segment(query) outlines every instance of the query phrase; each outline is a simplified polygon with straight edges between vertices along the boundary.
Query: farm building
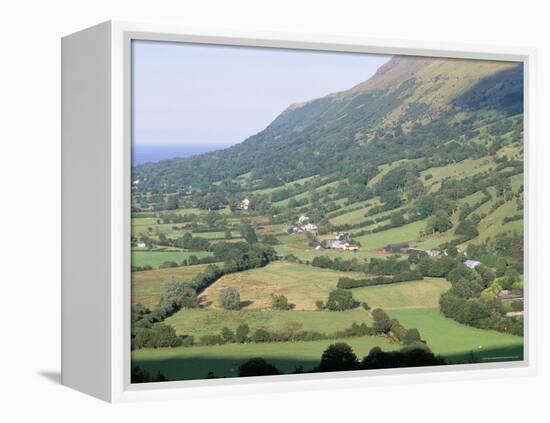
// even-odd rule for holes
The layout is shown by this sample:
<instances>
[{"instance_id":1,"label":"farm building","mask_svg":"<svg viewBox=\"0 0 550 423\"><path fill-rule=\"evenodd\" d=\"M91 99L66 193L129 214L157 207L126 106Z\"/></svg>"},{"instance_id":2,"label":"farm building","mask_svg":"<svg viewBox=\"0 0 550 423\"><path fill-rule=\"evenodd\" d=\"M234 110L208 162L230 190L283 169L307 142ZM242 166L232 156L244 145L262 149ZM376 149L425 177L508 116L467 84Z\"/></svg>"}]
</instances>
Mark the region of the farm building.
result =
<instances>
[{"instance_id":1,"label":"farm building","mask_svg":"<svg viewBox=\"0 0 550 423\"><path fill-rule=\"evenodd\" d=\"M480 262L475 260L471 260L469 259L464 262L465 265L470 268L473 269L479 265L480 264L481 264Z\"/></svg>"},{"instance_id":2,"label":"farm building","mask_svg":"<svg viewBox=\"0 0 550 423\"><path fill-rule=\"evenodd\" d=\"M326 248L333 249L339 249L349 251L354 251L359 249L358 245L350 243L345 241L337 240L330 240L326 241Z\"/></svg>"},{"instance_id":3,"label":"farm building","mask_svg":"<svg viewBox=\"0 0 550 423\"><path fill-rule=\"evenodd\" d=\"M305 224L309 222L309 217L308 217L304 215L303 215L298 218L298 221L300 225L301 225Z\"/></svg>"},{"instance_id":4,"label":"farm building","mask_svg":"<svg viewBox=\"0 0 550 423\"><path fill-rule=\"evenodd\" d=\"M388 252L395 250L405 250L410 248L410 247L409 243L402 242L404 243L399 243L389 244L384 247L384 249L387 253Z\"/></svg>"},{"instance_id":5,"label":"farm building","mask_svg":"<svg viewBox=\"0 0 550 423\"><path fill-rule=\"evenodd\" d=\"M145 242L137 242L136 246L139 248L146 248L146 246L147 246Z\"/></svg>"},{"instance_id":6,"label":"farm building","mask_svg":"<svg viewBox=\"0 0 550 423\"><path fill-rule=\"evenodd\" d=\"M248 210L250 205L250 201L248 198L244 198L239 204L238 208L242 210Z\"/></svg>"},{"instance_id":7,"label":"farm building","mask_svg":"<svg viewBox=\"0 0 550 423\"><path fill-rule=\"evenodd\" d=\"M407 251L408 254L415 252L425 253L430 257L438 257L441 255L441 251L436 249L430 249L412 248L408 248Z\"/></svg>"}]
</instances>

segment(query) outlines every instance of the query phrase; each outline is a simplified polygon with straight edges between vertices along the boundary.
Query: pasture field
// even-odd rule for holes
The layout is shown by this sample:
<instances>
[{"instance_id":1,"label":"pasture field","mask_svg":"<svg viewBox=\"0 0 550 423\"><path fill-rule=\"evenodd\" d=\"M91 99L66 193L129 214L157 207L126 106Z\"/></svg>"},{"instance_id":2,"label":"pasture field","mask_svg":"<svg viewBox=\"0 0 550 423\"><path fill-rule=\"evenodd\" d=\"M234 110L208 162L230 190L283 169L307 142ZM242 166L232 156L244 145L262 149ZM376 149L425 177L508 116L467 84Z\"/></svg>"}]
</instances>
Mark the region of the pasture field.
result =
<instances>
[{"instance_id":1,"label":"pasture field","mask_svg":"<svg viewBox=\"0 0 550 423\"><path fill-rule=\"evenodd\" d=\"M212 252L200 251L148 251L132 250L132 266L142 266L149 265L154 268L158 268L163 263L167 261L176 261L179 265L182 261L190 256L195 256L198 258L212 256Z\"/></svg>"},{"instance_id":2,"label":"pasture field","mask_svg":"<svg viewBox=\"0 0 550 423\"><path fill-rule=\"evenodd\" d=\"M341 312L321 311L299 311L291 310L287 311L277 310L241 310L237 311L221 309L183 309L167 319L166 323L174 327L179 335L193 335L197 341L203 335L219 334L223 327L227 327L234 331L241 324L246 323L252 331L260 328L275 331L287 330L291 327L299 328L299 330L310 330L325 333L331 333L351 327L354 322L358 324L365 323L371 326L372 320L370 313L360 308Z\"/></svg>"},{"instance_id":3,"label":"pasture field","mask_svg":"<svg viewBox=\"0 0 550 423\"><path fill-rule=\"evenodd\" d=\"M336 287L337 282L340 277L348 277L357 278L364 277L364 273L342 272L289 262L274 262L265 267L226 275L221 278L214 284L207 288L201 296L206 303L212 302L211 307L218 307L218 296L221 289L228 287L235 287L239 292L245 310L268 308L271 306L271 294L285 295L290 303L295 304L295 310L316 310L315 301L320 300L325 302L330 291Z\"/></svg>"},{"instance_id":4,"label":"pasture field","mask_svg":"<svg viewBox=\"0 0 550 423\"><path fill-rule=\"evenodd\" d=\"M373 347L378 346L387 351L399 349L400 345L381 337L366 336L364 337L306 342L231 344L216 346L205 346L156 349L143 349L132 352L132 363L154 374L159 371L170 380L204 379L211 370L217 377L237 377L239 365L251 358L262 357L282 371L288 373L295 371L296 367L302 366L304 370L309 370L318 365L323 351L330 345L337 342L344 342L350 345L357 356L361 358L369 353Z\"/></svg>"},{"instance_id":5,"label":"pasture field","mask_svg":"<svg viewBox=\"0 0 550 423\"><path fill-rule=\"evenodd\" d=\"M383 308L384 310L426 308L437 308L439 303L439 296L450 288L452 284L443 278L431 278L427 277L422 280L359 288L351 289L354 299L361 302L365 301L372 308Z\"/></svg>"},{"instance_id":6,"label":"pasture field","mask_svg":"<svg viewBox=\"0 0 550 423\"><path fill-rule=\"evenodd\" d=\"M523 358L523 337L516 336L489 330L484 330L464 325L446 317L437 309L400 309L398 310L388 310L388 314L393 318L397 318L407 328L416 327L420 332L422 339L426 340L433 352L442 355L451 363L467 363L472 353L477 362L506 361L519 360Z\"/></svg>"},{"instance_id":7,"label":"pasture field","mask_svg":"<svg viewBox=\"0 0 550 423\"><path fill-rule=\"evenodd\" d=\"M183 282L188 282L207 268L207 265L197 265L193 266L189 266L173 268L160 269L149 271L132 272L131 277L131 294L132 304L140 303L148 307L153 307L157 304L165 290L166 286L172 281Z\"/></svg>"},{"instance_id":8,"label":"pasture field","mask_svg":"<svg viewBox=\"0 0 550 423\"><path fill-rule=\"evenodd\" d=\"M365 235L358 237L357 240L361 243L362 249L372 249L381 248L391 243L405 242L409 242L418 240L426 226L426 220L421 220L404 225L400 227L394 228L379 232Z\"/></svg>"}]
</instances>

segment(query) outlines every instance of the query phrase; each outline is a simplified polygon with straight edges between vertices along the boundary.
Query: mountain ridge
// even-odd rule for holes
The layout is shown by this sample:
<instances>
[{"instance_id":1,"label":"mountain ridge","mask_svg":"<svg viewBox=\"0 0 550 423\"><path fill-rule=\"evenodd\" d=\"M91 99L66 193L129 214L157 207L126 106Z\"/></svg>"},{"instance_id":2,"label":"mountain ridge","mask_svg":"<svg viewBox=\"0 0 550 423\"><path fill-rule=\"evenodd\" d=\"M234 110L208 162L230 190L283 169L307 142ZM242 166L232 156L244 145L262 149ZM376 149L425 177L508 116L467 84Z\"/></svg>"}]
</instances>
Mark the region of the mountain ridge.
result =
<instances>
[{"instance_id":1,"label":"mountain ridge","mask_svg":"<svg viewBox=\"0 0 550 423\"><path fill-rule=\"evenodd\" d=\"M157 186L164 184L176 189L191 186L198 187L230 179L252 171L255 177L272 183L277 179L280 183L303 177L330 172L347 163L354 163L359 159L380 163L386 160L396 160L420 154L425 146L441 145L502 117L522 113L523 68L517 63L472 60L395 56L377 70L371 78L346 90L290 106L272 121L265 129L230 148L190 158L176 159L134 167L135 175Z\"/></svg>"}]
</instances>

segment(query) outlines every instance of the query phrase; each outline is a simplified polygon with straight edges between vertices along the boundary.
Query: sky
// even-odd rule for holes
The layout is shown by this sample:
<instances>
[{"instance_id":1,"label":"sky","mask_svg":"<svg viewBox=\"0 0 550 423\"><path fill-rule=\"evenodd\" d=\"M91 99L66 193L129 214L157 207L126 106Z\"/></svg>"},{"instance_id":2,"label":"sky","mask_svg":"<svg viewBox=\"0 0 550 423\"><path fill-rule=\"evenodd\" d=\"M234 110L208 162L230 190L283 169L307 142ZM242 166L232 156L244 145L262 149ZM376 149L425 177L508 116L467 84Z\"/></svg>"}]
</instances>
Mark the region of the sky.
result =
<instances>
[{"instance_id":1,"label":"sky","mask_svg":"<svg viewBox=\"0 0 550 423\"><path fill-rule=\"evenodd\" d=\"M261 131L291 104L324 96L330 93L345 90L368 79L390 57L379 55L321 52L298 50L206 45L143 41L133 41L133 138L134 146L175 145L231 145L243 141L248 137Z\"/></svg>"}]
</instances>

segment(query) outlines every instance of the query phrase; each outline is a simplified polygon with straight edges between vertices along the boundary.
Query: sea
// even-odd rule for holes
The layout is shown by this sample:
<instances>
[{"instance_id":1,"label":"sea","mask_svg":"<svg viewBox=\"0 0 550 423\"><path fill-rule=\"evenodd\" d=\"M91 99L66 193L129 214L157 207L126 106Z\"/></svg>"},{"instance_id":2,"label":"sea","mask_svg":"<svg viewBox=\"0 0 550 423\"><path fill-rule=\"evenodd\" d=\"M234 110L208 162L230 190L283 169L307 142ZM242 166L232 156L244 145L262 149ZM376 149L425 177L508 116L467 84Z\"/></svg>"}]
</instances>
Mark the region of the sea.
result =
<instances>
[{"instance_id":1,"label":"sea","mask_svg":"<svg viewBox=\"0 0 550 423\"><path fill-rule=\"evenodd\" d=\"M132 149L132 166L180 157L188 157L198 155L209 152L223 149L229 147L229 145L224 145L216 144L214 145L201 144L197 145L134 145Z\"/></svg>"}]
</instances>

